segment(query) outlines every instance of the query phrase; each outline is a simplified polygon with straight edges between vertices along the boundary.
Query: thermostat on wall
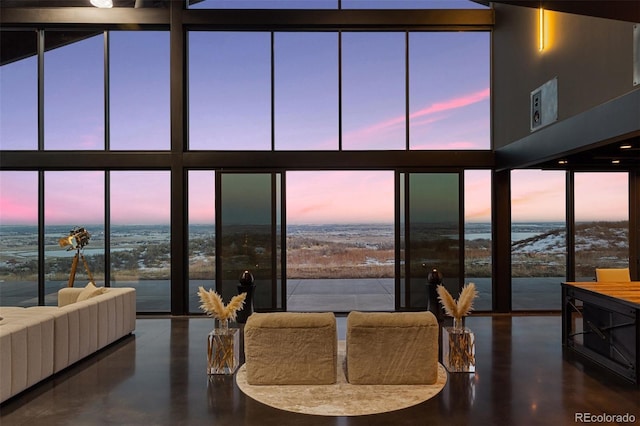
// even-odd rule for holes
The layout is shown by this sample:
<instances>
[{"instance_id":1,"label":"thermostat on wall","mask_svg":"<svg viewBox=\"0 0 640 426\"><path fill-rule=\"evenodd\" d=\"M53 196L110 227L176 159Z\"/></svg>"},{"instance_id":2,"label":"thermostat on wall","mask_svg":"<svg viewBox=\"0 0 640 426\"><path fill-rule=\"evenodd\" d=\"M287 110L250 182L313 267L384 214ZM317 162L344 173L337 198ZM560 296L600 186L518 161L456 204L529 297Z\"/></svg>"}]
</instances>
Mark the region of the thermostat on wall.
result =
<instances>
[{"instance_id":1,"label":"thermostat on wall","mask_svg":"<svg viewBox=\"0 0 640 426\"><path fill-rule=\"evenodd\" d=\"M555 77L530 93L530 130L534 131L551 123L557 120L557 77Z\"/></svg>"}]
</instances>

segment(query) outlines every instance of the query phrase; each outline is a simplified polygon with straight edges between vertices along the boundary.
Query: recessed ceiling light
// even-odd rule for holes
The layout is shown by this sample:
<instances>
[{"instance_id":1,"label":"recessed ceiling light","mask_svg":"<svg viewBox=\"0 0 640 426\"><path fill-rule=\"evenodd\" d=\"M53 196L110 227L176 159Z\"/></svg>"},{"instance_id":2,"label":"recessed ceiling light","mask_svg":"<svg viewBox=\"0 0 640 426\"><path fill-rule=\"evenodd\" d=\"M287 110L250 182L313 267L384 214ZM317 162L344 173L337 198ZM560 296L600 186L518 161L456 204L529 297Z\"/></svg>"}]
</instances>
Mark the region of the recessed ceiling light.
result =
<instances>
[{"instance_id":1,"label":"recessed ceiling light","mask_svg":"<svg viewBox=\"0 0 640 426\"><path fill-rule=\"evenodd\" d=\"M616 159L615 159L610 162L613 164L619 164L620 162L620 160Z\"/></svg>"},{"instance_id":2,"label":"recessed ceiling light","mask_svg":"<svg viewBox=\"0 0 640 426\"><path fill-rule=\"evenodd\" d=\"M568 164L568 160L566 160L562 159L564 160L559 160L558 163L559 165L563 165Z\"/></svg>"},{"instance_id":3,"label":"recessed ceiling light","mask_svg":"<svg viewBox=\"0 0 640 426\"><path fill-rule=\"evenodd\" d=\"M631 149L632 147L632 145L630 144L624 144L620 146L620 149Z\"/></svg>"},{"instance_id":4,"label":"recessed ceiling light","mask_svg":"<svg viewBox=\"0 0 640 426\"><path fill-rule=\"evenodd\" d=\"M111 0L90 0L90 3L94 6L100 8L112 8L113 6L113 1Z\"/></svg>"}]
</instances>

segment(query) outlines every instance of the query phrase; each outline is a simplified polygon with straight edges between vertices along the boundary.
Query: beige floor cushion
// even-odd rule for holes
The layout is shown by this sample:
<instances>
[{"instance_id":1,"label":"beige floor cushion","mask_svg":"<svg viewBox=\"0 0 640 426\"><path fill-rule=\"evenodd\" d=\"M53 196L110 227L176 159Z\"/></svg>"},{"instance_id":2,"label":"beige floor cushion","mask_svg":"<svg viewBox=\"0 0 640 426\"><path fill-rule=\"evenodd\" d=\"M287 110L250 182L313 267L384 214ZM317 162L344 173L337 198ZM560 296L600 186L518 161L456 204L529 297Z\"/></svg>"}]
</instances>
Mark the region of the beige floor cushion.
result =
<instances>
[{"instance_id":1,"label":"beige floor cushion","mask_svg":"<svg viewBox=\"0 0 640 426\"><path fill-rule=\"evenodd\" d=\"M255 313L249 316L244 330L247 382L252 385L303 384L332 384L336 382L337 372L337 337L336 320L333 313Z\"/></svg>"},{"instance_id":2,"label":"beige floor cushion","mask_svg":"<svg viewBox=\"0 0 640 426\"><path fill-rule=\"evenodd\" d=\"M438 341L439 327L435 316L430 312L398 312L388 313L374 312L368 313L352 311L347 318L346 352L348 381L353 384L386 385L432 384L436 382L438 371Z\"/></svg>"}]
</instances>

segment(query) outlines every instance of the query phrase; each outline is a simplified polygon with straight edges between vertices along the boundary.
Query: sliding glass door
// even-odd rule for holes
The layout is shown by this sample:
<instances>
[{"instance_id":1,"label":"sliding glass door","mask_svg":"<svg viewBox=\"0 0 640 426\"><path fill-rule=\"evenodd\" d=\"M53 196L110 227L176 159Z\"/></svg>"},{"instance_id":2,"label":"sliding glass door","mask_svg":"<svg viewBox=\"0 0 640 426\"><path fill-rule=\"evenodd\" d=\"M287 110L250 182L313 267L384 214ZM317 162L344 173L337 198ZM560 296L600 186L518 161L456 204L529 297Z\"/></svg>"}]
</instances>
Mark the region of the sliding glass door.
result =
<instances>
[{"instance_id":1,"label":"sliding glass door","mask_svg":"<svg viewBox=\"0 0 640 426\"><path fill-rule=\"evenodd\" d=\"M397 216L396 237L398 241L396 260L396 310L414 310L425 309L427 305L427 273L434 268L442 272L445 286L453 295L457 295L461 286L462 268L462 256L461 252L463 245L462 234L463 212L461 200L462 174L455 172L431 173L409 173L399 172L397 176Z\"/></svg>"},{"instance_id":2,"label":"sliding glass door","mask_svg":"<svg viewBox=\"0 0 640 426\"><path fill-rule=\"evenodd\" d=\"M254 275L256 287L253 302L255 310L281 310L285 306L283 295L284 280L282 264L282 244L284 221L282 197L283 183L283 174L278 172L253 173L219 172L216 204L221 217L216 223L218 237L216 241L218 253L216 271L217 288L226 302L238 292L237 286L243 271L248 270Z\"/></svg>"}]
</instances>

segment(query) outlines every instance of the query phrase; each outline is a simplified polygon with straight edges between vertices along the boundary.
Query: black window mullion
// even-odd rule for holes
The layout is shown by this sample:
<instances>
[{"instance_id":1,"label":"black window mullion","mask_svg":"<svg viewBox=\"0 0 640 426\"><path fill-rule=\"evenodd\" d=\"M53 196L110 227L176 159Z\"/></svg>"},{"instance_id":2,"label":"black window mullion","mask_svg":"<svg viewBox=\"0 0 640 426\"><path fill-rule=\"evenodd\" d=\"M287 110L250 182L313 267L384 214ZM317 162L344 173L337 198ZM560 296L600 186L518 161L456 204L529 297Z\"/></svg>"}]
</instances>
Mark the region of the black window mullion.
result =
<instances>
[{"instance_id":1,"label":"black window mullion","mask_svg":"<svg viewBox=\"0 0 640 426\"><path fill-rule=\"evenodd\" d=\"M405 118L406 140L406 150L410 149L410 121L409 84L410 73L409 68L409 33L407 30L405 33Z\"/></svg>"},{"instance_id":2,"label":"black window mullion","mask_svg":"<svg viewBox=\"0 0 640 426\"><path fill-rule=\"evenodd\" d=\"M45 305L45 237L44 239L45 231L45 222L44 218L45 208L44 204L45 202L44 192L45 188L44 171L39 169L38 174L38 305Z\"/></svg>"},{"instance_id":3,"label":"black window mullion","mask_svg":"<svg viewBox=\"0 0 640 426\"><path fill-rule=\"evenodd\" d=\"M274 151L275 149L275 33L271 31L270 36L270 67L271 73L270 77L271 89L271 150Z\"/></svg>"},{"instance_id":4,"label":"black window mullion","mask_svg":"<svg viewBox=\"0 0 640 426\"><path fill-rule=\"evenodd\" d=\"M38 171L38 274L38 305L44 305L45 297L45 261L44 238L45 232L44 225L44 198L44 170L38 170ZM37 30L37 88L38 92L37 96L38 144L38 151L44 150L44 55L45 35L44 30Z\"/></svg>"},{"instance_id":5,"label":"black window mullion","mask_svg":"<svg viewBox=\"0 0 640 426\"><path fill-rule=\"evenodd\" d=\"M109 63L110 55L110 35L109 31L104 31L104 149L109 152L110 148L110 61Z\"/></svg>"},{"instance_id":6,"label":"black window mullion","mask_svg":"<svg viewBox=\"0 0 640 426\"><path fill-rule=\"evenodd\" d=\"M338 95L338 151L342 151L342 87L342 31L338 31Z\"/></svg>"},{"instance_id":7,"label":"black window mullion","mask_svg":"<svg viewBox=\"0 0 640 426\"><path fill-rule=\"evenodd\" d=\"M104 177L104 184L105 188L104 193L104 198L105 202L104 209L104 273L105 286L111 286L111 241L110 200L110 171L106 169Z\"/></svg>"}]
</instances>

